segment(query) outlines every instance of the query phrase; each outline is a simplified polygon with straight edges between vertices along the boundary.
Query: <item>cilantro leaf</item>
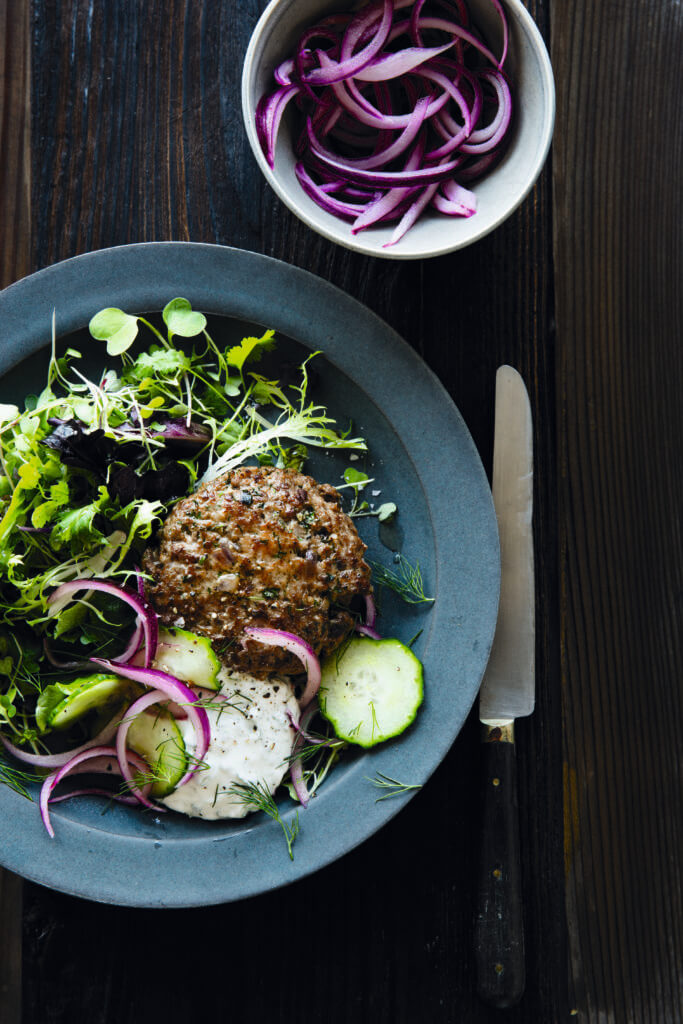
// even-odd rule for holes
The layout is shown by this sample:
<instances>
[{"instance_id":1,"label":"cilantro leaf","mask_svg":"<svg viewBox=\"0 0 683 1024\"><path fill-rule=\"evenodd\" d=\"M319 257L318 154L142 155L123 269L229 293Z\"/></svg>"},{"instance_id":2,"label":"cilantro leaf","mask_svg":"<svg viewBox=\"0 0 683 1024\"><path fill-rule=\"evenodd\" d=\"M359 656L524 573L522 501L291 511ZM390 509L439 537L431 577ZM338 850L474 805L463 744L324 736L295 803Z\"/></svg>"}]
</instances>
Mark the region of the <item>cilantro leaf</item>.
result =
<instances>
[{"instance_id":1,"label":"cilantro leaf","mask_svg":"<svg viewBox=\"0 0 683 1024\"><path fill-rule=\"evenodd\" d=\"M159 347L153 347L149 351L141 353L126 373L126 377L141 380L151 376L175 376L187 372L191 366L191 359L181 349L167 349Z\"/></svg>"},{"instance_id":2,"label":"cilantro leaf","mask_svg":"<svg viewBox=\"0 0 683 1024\"><path fill-rule=\"evenodd\" d=\"M226 355L228 364L238 369L241 375L245 364L250 359L256 361L260 360L263 352L274 348L276 343L273 330L268 330L261 338L251 337L244 338L239 345L229 349Z\"/></svg>"}]
</instances>

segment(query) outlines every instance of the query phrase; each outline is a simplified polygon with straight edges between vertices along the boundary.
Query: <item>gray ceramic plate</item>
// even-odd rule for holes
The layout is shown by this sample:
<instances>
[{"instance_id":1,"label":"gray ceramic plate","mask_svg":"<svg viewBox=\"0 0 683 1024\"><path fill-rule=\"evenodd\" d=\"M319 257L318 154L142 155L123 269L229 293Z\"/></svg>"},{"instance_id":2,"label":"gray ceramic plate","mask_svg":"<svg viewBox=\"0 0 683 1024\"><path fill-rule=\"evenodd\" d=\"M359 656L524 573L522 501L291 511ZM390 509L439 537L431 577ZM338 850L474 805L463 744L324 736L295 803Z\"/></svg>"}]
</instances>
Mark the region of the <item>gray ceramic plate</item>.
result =
<instances>
[{"instance_id":1,"label":"gray ceramic plate","mask_svg":"<svg viewBox=\"0 0 683 1024\"><path fill-rule=\"evenodd\" d=\"M259 814L240 822L202 822L167 813L159 816L91 798L63 802L54 807L55 840L45 834L36 804L0 786L0 863L35 882L94 900L134 906L185 907L224 902L260 893L299 879L335 860L369 837L405 805L407 795L376 803L377 791L367 779L378 771L407 783L424 783L442 760L457 735L476 696L494 632L499 586L499 557L496 522L486 477L469 433L447 393L407 344L371 312L328 283L283 263L241 250L189 243L151 243L95 252L48 268L0 292L3 341L0 351L0 402L40 389L46 370L53 308L59 340L82 348L101 365L102 354L84 329L93 313L104 306L118 306L132 312L159 311L171 297L182 295L210 316L211 331L220 339L238 337L258 326L275 327L281 340L276 358L291 363L320 348L315 392L341 422L350 419L369 441L371 452L366 464L376 482L369 500L394 501L400 508L396 526L381 535L376 519L359 520L371 557L390 565L395 547L422 566L427 591L437 598L432 606L409 606L386 594L378 628L407 642L420 632L414 648L425 665L426 700L416 722L398 741L348 757L335 769L301 818L301 829L290 861L279 825ZM349 459L323 456L309 467L318 478L337 484ZM294 805L285 797L280 810L287 821L295 814Z\"/></svg>"}]
</instances>

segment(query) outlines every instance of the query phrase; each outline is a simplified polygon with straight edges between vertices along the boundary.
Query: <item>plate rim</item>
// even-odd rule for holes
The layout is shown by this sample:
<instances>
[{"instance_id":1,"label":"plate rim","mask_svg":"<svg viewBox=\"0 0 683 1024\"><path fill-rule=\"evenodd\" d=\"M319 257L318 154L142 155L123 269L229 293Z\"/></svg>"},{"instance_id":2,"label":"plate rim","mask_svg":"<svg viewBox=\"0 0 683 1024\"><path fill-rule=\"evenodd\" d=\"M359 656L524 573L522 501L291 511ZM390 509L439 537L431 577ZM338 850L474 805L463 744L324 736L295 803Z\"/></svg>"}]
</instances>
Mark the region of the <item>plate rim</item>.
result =
<instances>
[{"instance_id":1,"label":"plate rim","mask_svg":"<svg viewBox=\"0 0 683 1024\"><path fill-rule=\"evenodd\" d=\"M396 331L369 308L320 276L276 259L244 249L194 242L147 242L96 250L53 264L7 287L0 295L6 341L0 352L0 377L33 352L49 344L49 331L44 338L35 326L64 290L77 283L81 289L67 312L56 312L57 337L87 326L88 319L99 307L96 295L113 296L122 289L138 296L161 295L154 306L128 301L128 308L150 311L178 293L173 282L182 279L194 305L206 312L264 324L265 320L248 308L252 295L245 300L245 286L269 288L264 306L274 308L274 294L289 301L277 306L277 330L312 350L317 348L357 386L374 398L388 358L398 380L411 381L420 396L430 395L456 438L476 483L480 517L489 547L485 569L489 577L487 599L471 659L457 728L440 732L427 760L417 757L423 784L439 766L461 729L478 692L492 642L498 602L500 570L496 517L484 468L468 430L450 395L430 368ZM337 824L335 840L318 856L307 855L290 864L281 838L268 829L244 831L239 838L252 836L253 849L233 843L233 855L248 870L263 851L276 844L280 858L265 882L251 883L226 871L217 885L198 885L190 878L184 888L151 892L142 885L132 885L121 868L133 856L144 861L143 879L154 878L151 837L115 834L116 855L103 880L94 870L113 834L62 818L56 840L47 839L36 808L3 785L0 789L0 863L31 881L93 901L140 907L192 907L219 904L271 891L310 875L353 850L391 820L414 795L414 791L371 807L361 823L351 813ZM438 478L440 460L430 451L418 410L400 409L399 388L376 402L413 463L420 483ZM402 764L398 753L419 754L419 717L416 729L381 750L382 767L390 773L392 763ZM175 844L221 845L206 834L153 845L163 851L154 870L179 870L172 853L163 854ZM72 879L63 873L75 851L82 859L82 871ZM430 517L444 515L436 498L424 489ZM319 338L320 322L308 317L322 306L326 309L325 337ZM354 374L354 361L370 352L361 382ZM21 815L23 828L7 830L7 812ZM430 636L443 620L438 600L430 621ZM408 444L393 420L397 415L405 420L411 440ZM208 859L214 866L222 856L209 848ZM436 595L440 593L441 568L437 563ZM353 338L346 337L350 317L354 324ZM332 802L344 818L345 812L336 796ZM35 816L21 814L17 800ZM223 281L225 289L217 295L214 288ZM21 311L31 309L30 323ZM326 814L318 827L325 829Z\"/></svg>"}]
</instances>

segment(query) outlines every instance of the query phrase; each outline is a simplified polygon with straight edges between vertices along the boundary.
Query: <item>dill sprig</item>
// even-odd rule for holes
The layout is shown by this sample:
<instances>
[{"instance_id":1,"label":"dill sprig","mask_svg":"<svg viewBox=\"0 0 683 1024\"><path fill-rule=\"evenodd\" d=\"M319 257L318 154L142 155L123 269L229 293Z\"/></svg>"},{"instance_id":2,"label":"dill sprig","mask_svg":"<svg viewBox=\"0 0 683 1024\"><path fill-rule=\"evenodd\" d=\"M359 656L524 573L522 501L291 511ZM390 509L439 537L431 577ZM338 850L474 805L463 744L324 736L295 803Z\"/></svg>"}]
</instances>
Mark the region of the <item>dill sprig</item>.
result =
<instances>
[{"instance_id":1,"label":"dill sprig","mask_svg":"<svg viewBox=\"0 0 683 1024\"><path fill-rule=\"evenodd\" d=\"M380 796L376 798L376 802L400 795L402 795L409 791L416 790L422 788L420 784L409 784L401 782L386 775L378 771L374 778L368 777L364 777L377 787L386 791Z\"/></svg>"},{"instance_id":2,"label":"dill sprig","mask_svg":"<svg viewBox=\"0 0 683 1024\"><path fill-rule=\"evenodd\" d=\"M285 760L290 766L293 761L299 760L303 763L310 761L326 751L343 749L347 744L345 740L336 739L333 737L321 737L319 739L311 734L311 742L303 744L292 751Z\"/></svg>"},{"instance_id":3,"label":"dill sprig","mask_svg":"<svg viewBox=\"0 0 683 1024\"><path fill-rule=\"evenodd\" d=\"M251 698L237 690L228 695L218 692L212 693L198 698L191 703L193 707L216 711L218 713L217 720L220 720L221 715L229 709L237 712L245 718L249 718L249 708L252 702ZM185 706L184 702L181 706Z\"/></svg>"},{"instance_id":4,"label":"dill sprig","mask_svg":"<svg viewBox=\"0 0 683 1024\"><path fill-rule=\"evenodd\" d=\"M282 818L276 803L268 788L261 782L252 782L248 783L234 783L226 793L238 799L248 807L256 811L262 811L279 824L282 829L287 844L290 860L293 860L293 844L299 832L299 816L298 809L290 827Z\"/></svg>"},{"instance_id":5,"label":"dill sprig","mask_svg":"<svg viewBox=\"0 0 683 1024\"><path fill-rule=\"evenodd\" d=\"M40 781L37 775L16 767L7 760L4 752L0 752L0 782L5 784L21 795L31 800L33 799L25 786L31 783L36 783Z\"/></svg>"},{"instance_id":6,"label":"dill sprig","mask_svg":"<svg viewBox=\"0 0 683 1024\"><path fill-rule=\"evenodd\" d=\"M412 604L431 603L436 599L425 595L423 578L419 563L411 564L402 554L398 554L395 571L379 563L371 562L375 582L377 586L386 586L395 592L406 602Z\"/></svg>"}]
</instances>

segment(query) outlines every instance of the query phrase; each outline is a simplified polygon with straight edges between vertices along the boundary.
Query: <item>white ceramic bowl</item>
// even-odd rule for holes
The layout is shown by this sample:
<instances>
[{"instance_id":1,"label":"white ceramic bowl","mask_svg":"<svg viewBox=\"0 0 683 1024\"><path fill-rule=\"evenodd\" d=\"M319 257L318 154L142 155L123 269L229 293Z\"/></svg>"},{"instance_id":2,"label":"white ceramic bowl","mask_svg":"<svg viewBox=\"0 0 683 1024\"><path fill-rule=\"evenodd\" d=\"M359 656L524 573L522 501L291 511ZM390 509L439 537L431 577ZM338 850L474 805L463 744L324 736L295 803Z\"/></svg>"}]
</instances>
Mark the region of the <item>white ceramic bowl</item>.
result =
<instances>
[{"instance_id":1,"label":"white ceramic bowl","mask_svg":"<svg viewBox=\"0 0 683 1024\"><path fill-rule=\"evenodd\" d=\"M345 247L365 254L396 259L417 259L444 254L469 245L495 229L519 206L534 184L545 162L552 136L555 111L554 81L549 57L540 32L521 0L503 0L510 30L510 46L505 68L511 86L514 108L512 129L504 158L483 178L471 186L477 197L478 211L469 218L452 217L428 210L396 245L383 249L395 225L375 226L353 235L349 223L322 210L303 191L294 174L291 106L285 113L279 133L273 170L267 163L256 134L255 110L261 96L274 90L273 69L293 53L300 34L327 14L352 7L348 0L271 0L254 29L245 58L242 79L242 107L244 122L252 151L267 181L290 210L316 232ZM494 52L500 52L502 32L500 20L490 0L467 0L474 22L479 26Z\"/></svg>"}]
</instances>

